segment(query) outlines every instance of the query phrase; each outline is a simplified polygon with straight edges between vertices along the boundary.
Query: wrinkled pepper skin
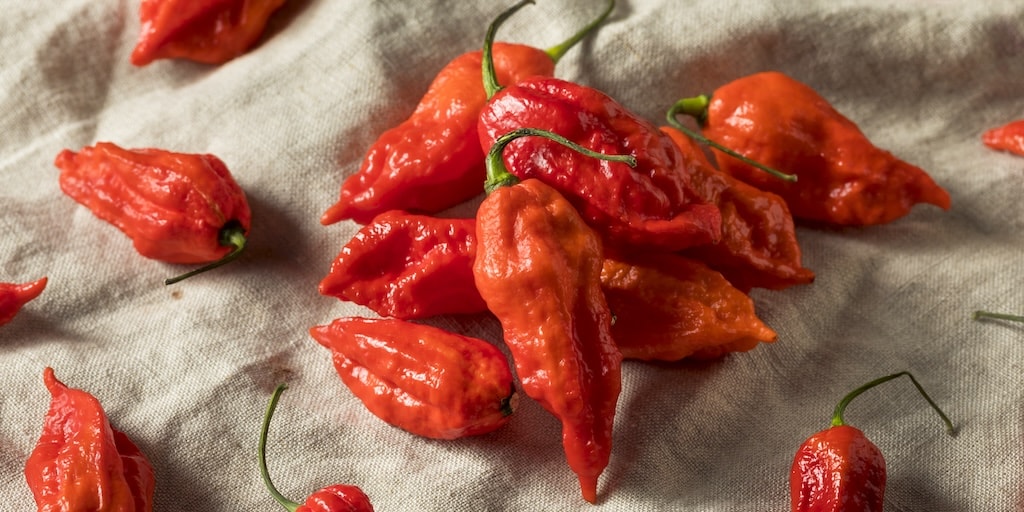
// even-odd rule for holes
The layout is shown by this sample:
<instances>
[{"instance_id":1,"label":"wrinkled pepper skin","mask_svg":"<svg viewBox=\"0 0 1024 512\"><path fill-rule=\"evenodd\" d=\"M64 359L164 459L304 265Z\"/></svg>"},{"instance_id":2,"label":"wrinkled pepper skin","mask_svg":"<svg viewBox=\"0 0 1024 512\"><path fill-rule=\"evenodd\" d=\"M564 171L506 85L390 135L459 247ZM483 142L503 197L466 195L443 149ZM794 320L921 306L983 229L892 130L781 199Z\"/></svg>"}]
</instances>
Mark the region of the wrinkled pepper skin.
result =
<instances>
[{"instance_id":1,"label":"wrinkled pepper skin","mask_svg":"<svg viewBox=\"0 0 1024 512\"><path fill-rule=\"evenodd\" d=\"M381 316L405 319L414 319L446 314L462 314L486 312L486 305L476 289L472 269L476 253L475 219L439 218L393 210L380 214L357 232L341 250L332 264L329 272L319 284L320 294L366 306Z\"/></svg>"},{"instance_id":2,"label":"wrinkled pepper skin","mask_svg":"<svg viewBox=\"0 0 1024 512\"><path fill-rule=\"evenodd\" d=\"M481 79L482 51L473 51L455 58L440 71L409 118L385 132L373 143L357 172L343 181L339 200L322 215L321 223L327 226L348 218L363 225L380 213L395 209L427 214L439 212L481 194L484 177L484 155L476 135L477 117L487 100ZM501 83L514 83L531 76L549 76L554 73L555 62L545 51L525 45L496 43L493 51L495 66Z\"/></svg>"},{"instance_id":3,"label":"wrinkled pepper skin","mask_svg":"<svg viewBox=\"0 0 1024 512\"><path fill-rule=\"evenodd\" d=\"M797 239L793 218L784 199L775 194L755 188L715 168L695 141L677 129L663 126L662 131L668 135L693 164L689 167L692 187L703 200L718 207L722 218L721 239L718 243L699 246L684 251L686 255L702 261L723 274L734 286L745 291L755 288L778 290L791 286L812 283L816 274L802 265L802 252Z\"/></svg>"},{"instance_id":4,"label":"wrinkled pepper skin","mask_svg":"<svg viewBox=\"0 0 1024 512\"><path fill-rule=\"evenodd\" d=\"M144 66L158 59L185 59L207 64L222 64L243 54L251 48L260 38L271 15L284 4L285 0L143 0L140 5L139 14L141 25L140 35L129 60L136 66Z\"/></svg>"},{"instance_id":5,"label":"wrinkled pepper skin","mask_svg":"<svg viewBox=\"0 0 1024 512\"><path fill-rule=\"evenodd\" d=\"M477 222L478 253L474 268L477 287L491 311L501 323L505 343L509 347L523 391L562 422L563 445L569 466L578 476L583 497L590 502L596 502L598 478L608 464L612 443L612 426L621 383L621 356L611 336L611 316L599 283L603 257L601 240L563 196L539 180L529 179L511 186L499 187L488 195L478 209Z\"/></svg>"},{"instance_id":6,"label":"wrinkled pepper skin","mask_svg":"<svg viewBox=\"0 0 1024 512\"><path fill-rule=\"evenodd\" d=\"M601 276L602 289L615 319L612 329L613 338L625 359L676 361L687 357L700 358L713 358L730 352L747 351L762 343L774 342L777 337L775 332L757 317L753 302L746 294L732 286L722 275L700 262L671 253L652 252L625 257L609 256L604 261Z\"/></svg>"},{"instance_id":7,"label":"wrinkled pepper skin","mask_svg":"<svg viewBox=\"0 0 1024 512\"><path fill-rule=\"evenodd\" d=\"M1024 156L1024 120L1017 120L1001 126L985 131L982 136L982 142L990 148L997 150L1009 152L1017 155Z\"/></svg>"},{"instance_id":8,"label":"wrinkled pepper skin","mask_svg":"<svg viewBox=\"0 0 1024 512\"><path fill-rule=\"evenodd\" d=\"M504 160L509 172L523 180L533 178L543 181L570 200L584 218L610 245L653 248L672 251L717 241L720 237L721 219L718 209L697 197L689 184L688 162L670 138L649 122L634 114L600 91L556 78L535 77L507 86L495 94L480 114L479 130L480 146L489 148L499 136L521 128L536 128L556 133L588 149L605 154L632 155L638 160L635 169L624 163L593 159L544 138L524 138L512 142L504 152Z\"/></svg>"},{"instance_id":9,"label":"wrinkled pepper skin","mask_svg":"<svg viewBox=\"0 0 1024 512\"><path fill-rule=\"evenodd\" d=\"M832 426L808 438L797 451L790 474L792 512L882 512L886 477L885 461L881 452L859 429L848 425Z\"/></svg>"},{"instance_id":10,"label":"wrinkled pepper skin","mask_svg":"<svg viewBox=\"0 0 1024 512\"><path fill-rule=\"evenodd\" d=\"M21 284L15 283L0 283L0 326L4 325L12 321L25 304L36 298L42 293L46 286L48 279L44 277L35 281Z\"/></svg>"},{"instance_id":11,"label":"wrinkled pepper skin","mask_svg":"<svg viewBox=\"0 0 1024 512\"><path fill-rule=\"evenodd\" d=\"M319 343L332 352L334 366L345 385L374 414L389 424L420 436L438 439L452 439L492 432L507 423L513 411L516 396L511 370L503 353L490 343L427 325L395 319L375 319L347 317L311 329L310 334Z\"/></svg>"},{"instance_id":12,"label":"wrinkled pepper skin","mask_svg":"<svg viewBox=\"0 0 1024 512\"><path fill-rule=\"evenodd\" d=\"M950 196L922 169L899 159L891 153L873 145L855 124L836 110L812 88L779 72L763 72L740 78L715 90L707 107L703 130L706 137L752 160L781 171L797 174L797 182L783 181L714 149L721 170L760 189L772 192L785 199L793 216L799 219L841 226L860 226L884 224L907 215L915 204L929 203L946 210L950 209Z\"/></svg>"},{"instance_id":13,"label":"wrinkled pepper skin","mask_svg":"<svg viewBox=\"0 0 1024 512\"><path fill-rule=\"evenodd\" d=\"M92 395L82 390L70 388L57 380L51 367L44 370L44 382L52 397L39 441L26 462L25 476L40 512L140 512L152 510L152 499L155 486L155 477L149 461L134 443L124 434L112 428L99 401Z\"/></svg>"},{"instance_id":14,"label":"wrinkled pepper skin","mask_svg":"<svg viewBox=\"0 0 1024 512\"><path fill-rule=\"evenodd\" d=\"M251 213L244 193L223 163L214 155L177 153L159 149L125 149L106 141L78 151L63 150L56 158L55 165L61 170L59 184L64 193L93 212L97 217L114 225L131 239L136 250L144 257L170 263L186 264L209 263L219 260L231 252L232 248L222 243L222 235L235 231L247 236L250 227Z\"/></svg>"},{"instance_id":15,"label":"wrinkled pepper skin","mask_svg":"<svg viewBox=\"0 0 1024 512\"><path fill-rule=\"evenodd\" d=\"M358 486L339 484L320 489L310 495L301 506L297 508L295 512L374 512L373 507L368 497Z\"/></svg>"}]
</instances>

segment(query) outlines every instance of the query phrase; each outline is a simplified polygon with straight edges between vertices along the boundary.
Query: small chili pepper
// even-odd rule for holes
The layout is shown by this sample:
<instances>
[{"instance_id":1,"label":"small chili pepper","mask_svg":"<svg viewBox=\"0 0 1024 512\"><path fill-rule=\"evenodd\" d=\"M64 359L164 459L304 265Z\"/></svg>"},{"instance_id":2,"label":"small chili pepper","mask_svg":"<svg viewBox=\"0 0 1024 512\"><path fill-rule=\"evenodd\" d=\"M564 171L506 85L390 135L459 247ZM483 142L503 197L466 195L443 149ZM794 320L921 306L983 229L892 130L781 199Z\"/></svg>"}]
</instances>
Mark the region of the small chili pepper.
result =
<instances>
[{"instance_id":1,"label":"small chili pepper","mask_svg":"<svg viewBox=\"0 0 1024 512\"><path fill-rule=\"evenodd\" d=\"M882 512L886 478L885 460L879 448L867 438L861 430L846 424L843 415L848 404L861 393L878 385L905 375L909 377L919 392L942 419L950 436L955 434L954 427L948 418L928 395L911 373L905 371L876 379L854 390L840 401L833 414L830 428L814 434L803 443L796 453L790 475L792 512Z\"/></svg>"},{"instance_id":2,"label":"small chili pepper","mask_svg":"<svg viewBox=\"0 0 1024 512\"><path fill-rule=\"evenodd\" d=\"M34 299L40 295L45 288L47 283L47 278L44 277L35 281L23 284L11 283L0 283L0 326L7 324L13 319L26 303Z\"/></svg>"},{"instance_id":3,"label":"small chili pepper","mask_svg":"<svg viewBox=\"0 0 1024 512\"><path fill-rule=\"evenodd\" d=\"M285 0L142 0L139 10L141 29L137 43L130 57L131 64L141 67L159 59L186 59L207 64L221 64L243 54L251 48L261 36L271 15L284 4Z\"/></svg>"},{"instance_id":4,"label":"small chili pepper","mask_svg":"<svg viewBox=\"0 0 1024 512\"><path fill-rule=\"evenodd\" d=\"M339 200L322 215L320 222L326 226L349 218L363 225L379 213L395 209L426 213L437 213L479 195L484 177L483 154L476 135L477 117L487 98L481 83L481 50L461 54L445 66L435 78L410 117L397 126L385 131L371 146L358 171L343 182ZM525 45L497 43L494 48L495 71L504 82L513 83L531 76L552 76L556 64L565 53L603 22L612 11L615 1L611 0L602 14L566 41L545 51ZM527 0L518 3L501 14L489 28L488 33L491 38L499 23L533 0Z\"/></svg>"},{"instance_id":5,"label":"small chili pepper","mask_svg":"<svg viewBox=\"0 0 1024 512\"><path fill-rule=\"evenodd\" d=\"M986 319L990 319L1005 320L1019 322L1024 322L1024 315L1017 315L979 310L973 313L973 318L977 320Z\"/></svg>"},{"instance_id":6,"label":"small chili pepper","mask_svg":"<svg viewBox=\"0 0 1024 512\"><path fill-rule=\"evenodd\" d=\"M491 432L506 424L514 410L517 397L510 368L504 354L489 342L426 325L395 319L375 319L347 317L310 329L311 337L332 352L334 365L343 382L370 412L390 424L414 434L435 439L452 439Z\"/></svg>"},{"instance_id":7,"label":"small chili pepper","mask_svg":"<svg viewBox=\"0 0 1024 512\"><path fill-rule=\"evenodd\" d=\"M244 193L221 160L212 155L176 153L160 149L124 149L110 142L101 142L76 153L66 149L56 157L55 164L61 171L60 185L65 194L89 209L99 218L116 226L132 240L136 250L144 257L169 263L186 264L208 263L203 267L165 281L168 285L235 260L244 248L251 221L251 213Z\"/></svg>"},{"instance_id":8,"label":"small chili pepper","mask_svg":"<svg viewBox=\"0 0 1024 512\"><path fill-rule=\"evenodd\" d=\"M1024 118L986 131L982 134L982 142L987 146L996 150L1006 151L1014 154L1024 156Z\"/></svg>"},{"instance_id":9,"label":"small chili pepper","mask_svg":"<svg viewBox=\"0 0 1024 512\"><path fill-rule=\"evenodd\" d=\"M549 137L591 156L631 162L631 156L601 156L549 132L524 129L501 136L487 154L487 195L477 211L477 256L474 267L477 289L501 324L505 343L509 348L524 391L562 422L563 446L570 468L577 474L584 500L596 502L598 479L610 459L613 420L621 383L621 356L611 336L611 315L600 285L603 250L601 240L563 196L540 180L515 178L502 164L502 151L509 142L521 136L538 135Z\"/></svg>"},{"instance_id":10,"label":"small chili pepper","mask_svg":"<svg viewBox=\"0 0 1024 512\"><path fill-rule=\"evenodd\" d=\"M147 458L125 434L112 428L100 403L94 396L83 390L70 388L56 379L53 369L48 367L43 371L44 382L52 397L50 407L44 419L43 431L25 466L25 477L34 497L39 511L63 511L67 512L108 511L142 512L152 510L152 500L155 487L154 472Z\"/></svg>"},{"instance_id":11,"label":"small chili pepper","mask_svg":"<svg viewBox=\"0 0 1024 512\"><path fill-rule=\"evenodd\" d=\"M272 483L267 465L266 454L266 447L270 423L278 402L283 391L288 387L284 384L280 384L273 393L265 414L259 441L258 449L261 477L265 486L277 502L290 512L373 512L373 507L367 495L358 486L343 484L338 484L325 487L314 492L302 504L289 500Z\"/></svg>"},{"instance_id":12,"label":"small chili pepper","mask_svg":"<svg viewBox=\"0 0 1024 512\"><path fill-rule=\"evenodd\" d=\"M615 317L611 335L625 359L676 361L691 356L709 358L735 351L750 350L760 343L776 341L776 333L756 316L753 301L741 291L735 288L719 273L700 262L671 253L653 252L626 256L606 256L601 274L601 284L610 309Z\"/></svg>"},{"instance_id":13,"label":"small chili pepper","mask_svg":"<svg viewBox=\"0 0 1024 512\"><path fill-rule=\"evenodd\" d=\"M366 306L381 316L411 319L446 314L484 313L486 306L476 289L471 267L476 253L475 219L444 218L413 214L400 211L388 211L379 215L357 232L341 250L319 286L319 293Z\"/></svg>"},{"instance_id":14,"label":"small chili pepper","mask_svg":"<svg viewBox=\"0 0 1024 512\"><path fill-rule=\"evenodd\" d=\"M785 199L793 216L799 219L837 225L861 226L883 224L904 216L918 203L929 203L948 211L951 197L923 170L874 145L853 122L841 114L810 87L779 72L761 72L738 79L715 90L713 94L680 100L669 111L669 120L680 114L695 116L703 129L703 135L717 144L711 148L718 154L717 162L723 171L758 188L776 193ZM780 180L722 152L718 147L727 147L749 159L775 169L790 171L798 177L798 181Z\"/></svg>"},{"instance_id":15,"label":"small chili pepper","mask_svg":"<svg viewBox=\"0 0 1024 512\"><path fill-rule=\"evenodd\" d=\"M784 200L775 194L755 188L720 171L713 166L693 139L674 127L661 127L662 131L668 135L692 164L688 168L693 188L703 200L718 207L722 217L722 234L719 243L697 246L685 251L686 255L702 261L723 274L733 285L742 290L758 287L776 290L812 282L816 274L801 264L802 252L797 240L793 218Z\"/></svg>"}]
</instances>

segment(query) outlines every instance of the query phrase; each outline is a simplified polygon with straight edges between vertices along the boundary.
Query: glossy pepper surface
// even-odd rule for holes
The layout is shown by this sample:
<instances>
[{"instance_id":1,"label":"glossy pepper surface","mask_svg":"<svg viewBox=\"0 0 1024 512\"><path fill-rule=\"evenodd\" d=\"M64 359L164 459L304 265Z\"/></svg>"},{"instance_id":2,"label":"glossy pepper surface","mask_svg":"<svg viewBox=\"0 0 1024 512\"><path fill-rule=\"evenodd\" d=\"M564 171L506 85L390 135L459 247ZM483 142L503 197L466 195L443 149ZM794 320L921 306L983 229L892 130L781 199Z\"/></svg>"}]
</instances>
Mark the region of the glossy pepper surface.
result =
<instances>
[{"instance_id":1,"label":"glossy pepper surface","mask_svg":"<svg viewBox=\"0 0 1024 512\"><path fill-rule=\"evenodd\" d=\"M707 138L750 159L783 172L793 173L799 178L792 182L778 179L747 164L715 150L720 169L745 182L783 197L794 217L828 224L858 226L883 224L905 216L915 204L929 203L946 210L950 209L950 195L923 170L874 145L853 122L840 113L812 88L780 72L762 72L740 78L715 90L711 96L680 100L677 111L697 117Z\"/></svg>"},{"instance_id":2,"label":"glossy pepper surface","mask_svg":"<svg viewBox=\"0 0 1024 512\"><path fill-rule=\"evenodd\" d=\"M709 358L733 352L750 350L760 343L773 342L778 338L775 332L756 316L752 300L746 294L732 286L722 275L700 262L672 253L653 252L640 254L607 257L604 261L601 274L601 285L610 308L615 317L611 333L623 357L629 359L675 361L688 357Z\"/></svg>"},{"instance_id":3,"label":"glossy pepper surface","mask_svg":"<svg viewBox=\"0 0 1024 512\"><path fill-rule=\"evenodd\" d=\"M130 58L132 65L144 66L158 59L185 59L207 64L222 64L248 51L260 38L271 15L284 4L285 0L143 0L139 8L141 28L138 40Z\"/></svg>"},{"instance_id":4,"label":"glossy pepper surface","mask_svg":"<svg viewBox=\"0 0 1024 512\"><path fill-rule=\"evenodd\" d=\"M755 188L715 168L694 140L673 127L661 127L662 131L672 139L692 164L688 168L693 189L705 201L718 207L722 217L721 238L718 243L697 246L685 251L686 255L702 261L723 274L734 285L742 291L757 287L776 290L812 282L815 273L802 265L802 251L798 242L793 218L784 199L773 193Z\"/></svg>"},{"instance_id":5,"label":"glossy pepper surface","mask_svg":"<svg viewBox=\"0 0 1024 512\"><path fill-rule=\"evenodd\" d=\"M125 149L108 142L101 142L77 152L64 150L56 157L55 164L61 171L59 182L64 193L90 210L99 218L116 226L131 239L136 250L144 257L170 263L191 264L226 262L235 257L244 248L251 221L251 212L244 193L223 162L213 155L180 153L159 149Z\"/></svg>"},{"instance_id":6,"label":"glossy pepper surface","mask_svg":"<svg viewBox=\"0 0 1024 512\"><path fill-rule=\"evenodd\" d=\"M491 432L507 423L513 411L516 397L511 370L505 357L494 345L479 339L461 335L432 326L395 319L377 319L346 317L311 329L310 333L315 340L331 351L334 365L343 382L373 414L392 425L417 435L439 439L452 439Z\"/></svg>"},{"instance_id":7,"label":"glossy pepper surface","mask_svg":"<svg viewBox=\"0 0 1024 512\"><path fill-rule=\"evenodd\" d=\"M486 305L476 289L472 269L476 251L475 219L444 218L413 214L395 210L380 214L358 231L340 251L319 286L319 293L366 306L381 316L409 319L445 314L460 314L486 311Z\"/></svg>"},{"instance_id":8,"label":"glossy pepper surface","mask_svg":"<svg viewBox=\"0 0 1024 512\"><path fill-rule=\"evenodd\" d=\"M998 127L987 130L982 135L982 140L985 145L996 150L1006 151L1014 154L1024 156L1024 119L1014 121Z\"/></svg>"},{"instance_id":9,"label":"glossy pepper surface","mask_svg":"<svg viewBox=\"0 0 1024 512\"><path fill-rule=\"evenodd\" d=\"M422 213L436 213L479 195L484 178L484 155L476 134L478 116L487 99L481 80L481 50L461 54L446 65L437 75L409 118L380 135L366 154L358 171L343 181L339 200L322 215L320 223L327 225L348 219L364 224L382 212L396 209ZM547 50L519 44L497 43L493 45L493 60L497 75L504 83L514 83L531 76L551 76L560 57L606 18L615 3L609 1L609 7L595 20L564 43ZM520 2L498 17L488 30L490 38L504 19L529 2Z\"/></svg>"},{"instance_id":10,"label":"glossy pepper surface","mask_svg":"<svg viewBox=\"0 0 1024 512\"><path fill-rule=\"evenodd\" d=\"M125 434L112 428L102 407L97 399L86 391L70 388L57 380L51 367L44 370L44 382L51 395L51 404L44 420L43 431L25 466L25 476L40 512L96 512L139 512L152 510L152 501L155 484L154 472L147 458Z\"/></svg>"},{"instance_id":11,"label":"glossy pepper surface","mask_svg":"<svg viewBox=\"0 0 1024 512\"><path fill-rule=\"evenodd\" d=\"M885 460L879 448L867 438L861 430L846 424L843 415L846 407L856 396L877 385L905 375L909 377L919 392L940 416L950 434L954 434L954 426L909 372L901 372L876 379L856 389L839 402L832 417L832 426L809 437L797 450L790 472L791 508L792 512L882 512L887 475Z\"/></svg>"},{"instance_id":12,"label":"glossy pepper surface","mask_svg":"<svg viewBox=\"0 0 1024 512\"><path fill-rule=\"evenodd\" d=\"M478 253L474 268L477 287L491 311L501 323L504 341L510 350L523 391L561 421L563 446L570 468L577 474L584 500L596 502L598 478L610 460L615 409L621 385L621 356L611 336L611 315L600 285L603 250L601 240L563 196L536 178L518 181L501 168L500 152L506 142L502 139L490 150L488 181L498 185L485 197L477 212Z\"/></svg>"},{"instance_id":13,"label":"glossy pepper surface","mask_svg":"<svg viewBox=\"0 0 1024 512\"><path fill-rule=\"evenodd\" d=\"M45 288L47 283L47 278L43 277L35 281L27 283L0 283L0 326L11 322L25 304L39 296Z\"/></svg>"},{"instance_id":14,"label":"glossy pepper surface","mask_svg":"<svg viewBox=\"0 0 1024 512\"><path fill-rule=\"evenodd\" d=\"M368 496L358 486L346 484L336 484L319 489L308 496L304 503L297 503L283 496L273 483L270 477L266 457L266 447L270 423L280 397L287 386L282 384L275 389L265 414L259 442L258 451L260 462L261 477L267 489L278 503L290 512L373 512L373 507Z\"/></svg>"}]
</instances>

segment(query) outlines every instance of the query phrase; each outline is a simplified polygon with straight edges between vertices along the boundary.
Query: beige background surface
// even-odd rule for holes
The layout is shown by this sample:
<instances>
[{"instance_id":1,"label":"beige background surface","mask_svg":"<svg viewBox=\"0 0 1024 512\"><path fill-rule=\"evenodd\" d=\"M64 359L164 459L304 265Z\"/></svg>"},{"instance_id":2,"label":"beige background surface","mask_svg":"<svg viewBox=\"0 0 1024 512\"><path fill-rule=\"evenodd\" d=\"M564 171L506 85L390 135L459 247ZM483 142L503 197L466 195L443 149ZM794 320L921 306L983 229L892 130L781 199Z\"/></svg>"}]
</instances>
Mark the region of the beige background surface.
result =
<instances>
[{"instance_id":1,"label":"beige background surface","mask_svg":"<svg viewBox=\"0 0 1024 512\"><path fill-rule=\"evenodd\" d=\"M32 509L21 469L40 432L49 397L42 383L42 369L52 365L59 379L97 395L117 428L127 432L152 460L158 477L155 511L279 510L260 483L255 454L260 421L272 388L288 381L271 434L270 468L281 491L296 500L331 482L360 485L380 511L456 510L766 511L788 509L788 468L802 439L826 426L834 403L851 388L886 373L910 369L961 429L952 439L906 380L890 383L857 400L846 415L886 453L890 474L886 511L989 511L1022 509L1022 372L1024 325L971 320L975 308L1023 313L1024 159L985 149L978 136L986 128L1024 116L1024 5L1017 1L821 1L795 2L623 0L605 27L560 62L557 76L602 89L641 115L659 121L668 105L754 71L781 70L813 86L863 129L877 144L926 169L953 197L950 213L925 205L891 225L862 229L799 229L806 265L818 272L815 284L780 292L754 291L759 315L779 332L779 342L708 364L625 364L612 460L601 481L599 506L584 504L561 452L557 421L527 401L507 427L491 435L449 443L414 438L371 417L335 376L328 353L307 336L308 327L365 310L317 294L315 287L356 225L321 226L317 220L378 134L408 116L435 73L452 57L480 46L486 25L506 4L490 2L290 0L256 50L219 68L169 60L134 69L127 60L138 34L137 2L105 0L0 0L0 282L50 277L48 289L0 333L0 509ZM183 268L142 259L122 234L61 193L52 159L61 150L99 142L218 154L247 192L255 218L250 248L239 262L169 288L160 282ZM545 47L559 42L599 11L601 2L540 0L508 22L499 38ZM440 320L441 325L500 342L496 321L484 316Z\"/></svg>"}]
</instances>

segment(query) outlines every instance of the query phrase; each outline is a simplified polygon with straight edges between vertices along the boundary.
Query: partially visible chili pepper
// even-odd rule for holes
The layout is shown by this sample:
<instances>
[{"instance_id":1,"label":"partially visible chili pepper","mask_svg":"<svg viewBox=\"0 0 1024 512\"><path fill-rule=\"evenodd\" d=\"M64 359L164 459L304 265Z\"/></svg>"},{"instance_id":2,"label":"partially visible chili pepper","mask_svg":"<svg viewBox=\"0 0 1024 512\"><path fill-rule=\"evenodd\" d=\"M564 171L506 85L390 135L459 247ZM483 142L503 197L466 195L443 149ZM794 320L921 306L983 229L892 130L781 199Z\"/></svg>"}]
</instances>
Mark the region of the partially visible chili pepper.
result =
<instances>
[{"instance_id":1,"label":"partially visible chili pepper","mask_svg":"<svg viewBox=\"0 0 1024 512\"><path fill-rule=\"evenodd\" d=\"M721 273L736 287L745 290L757 287L777 290L814 281L814 272L801 265L802 252L797 240L793 218L784 200L771 192L763 191L738 180L714 167L694 140L674 127L661 127L662 131L672 139L692 164L688 167L692 187L703 200L718 207L722 217L722 235L719 243L697 246L685 251L686 255L699 259Z\"/></svg>"},{"instance_id":2,"label":"partially visible chili pepper","mask_svg":"<svg viewBox=\"0 0 1024 512\"><path fill-rule=\"evenodd\" d=\"M343 484L331 485L313 492L302 504L290 500L281 494L271 481L266 459L266 447L270 423L281 394L288 387L284 384L280 384L273 393L265 414L259 441L258 451L261 475L264 485L277 502L287 510L291 512L373 512L373 507L368 497L358 486Z\"/></svg>"},{"instance_id":3,"label":"partially visible chili pepper","mask_svg":"<svg viewBox=\"0 0 1024 512\"><path fill-rule=\"evenodd\" d=\"M793 462L790 474L791 504L793 512L882 512L886 478L885 460L879 448L867 438L861 430L846 424L843 415L848 404L861 393L878 385L905 375L910 378L917 390L940 416L950 435L955 435L954 427L948 418L928 395L911 373L905 371L876 379L852 391L839 402L833 414L830 427L811 436L798 449Z\"/></svg>"},{"instance_id":4,"label":"partially visible chili pepper","mask_svg":"<svg viewBox=\"0 0 1024 512\"><path fill-rule=\"evenodd\" d=\"M506 424L514 410L516 396L511 370L505 357L499 349L486 341L450 332L437 327L395 319L375 319L347 317L310 329L311 337L332 352L334 366L345 385L362 401L369 411L387 423L417 435L438 439L452 439L491 432Z\"/></svg>"},{"instance_id":5,"label":"partially visible chili pepper","mask_svg":"<svg viewBox=\"0 0 1024 512\"><path fill-rule=\"evenodd\" d=\"M477 117L487 98L481 83L481 50L459 55L440 71L410 117L397 126L385 131L371 146L358 171L343 181L339 200L322 215L320 222L326 226L349 218L364 224L381 212L397 209L425 213L436 213L479 195L484 176L483 154L476 133ZM594 20L566 41L545 51L525 45L497 43L494 47L494 59L497 76L505 83L514 83L529 76L552 76L556 64L565 53L603 22L614 8L615 0L609 0L607 8ZM487 30L490 38L502 21L533 0L524 0L502 13Z\"/></svg>"},{"instance_id":6,"label":"partially visible chili pepper","mask_svg":"<svg viewBox=\"0 0 1024 512\"><path fill-rule=\"evenodd\" d=\"M998 127L987 130L982 135L982 142L987 146L996 150L1006 151L1014 154L1024 156L1024 119L1014 121Z\"/></svg>"},{"instance_id":7,"label":"partially visible chili pepper","mask_svg":"<svg viewBox=\"0 0 1024 512\"><path fill-rule=\"evenodd\" d=\"M853 122L840 113L809 86L778 72L763 72L740 78L719 88L711 95L680 100L669 112L669 119L683 113L696 117L707 139L714 141L719 167L729 174L758 188L776 193L785 199L793 216L800 219L836 225L873 225L887 223L904 216L918 203L929 203L946 210L950 209L950 195L923 170L874 145ZM794 173L800 180L792 182L778 179L726 154L716 147L729 147L744 157L775 169Z\"/></svg>"},{"instance_id":8,"label":"partially visible chili pepper","mask_svg":"<svg viewBox=\"0 0 1024 512\"><path fill-rule=\"evenodd\" d=\"M584 500L596 502L598 479L610 459L613 420L621 383L621 356L611 336L611 315L600 285L603 249L600 237L584 221L572 205L553 188L536 179L519 180L504 168L501 153L509 142L521 136L544 135L583 151L587 150L551 133L525 129L501 136L487 154L487 195L477 212L478 251L474 269L478 291L501 324L504 340L512 355L523 390L562 422L563 445L569 466L577 474ZM587 152L593 156L630 161L630 157L610 157Z\"/></svg>"},{"instance_id":9,"label":"partially visible chili pepper","mask_svg":"<svg viewBox=\"0 0 1024 512\"><path fill-rule=\"evenodd\" d=\"M405 319L422 318L436 315L473 313L486 311L486 306L476 289L472 271L476 250L475 220L471 218L458 219L412 214L400 211L389 211L379 215L357 232L341 250L319 286L319 293L366 306L380 315Z\"/></svg>"},{"instance_id":10,"label":"partially visible chili pepper","mask_svg":"<svg viewBox=\"0 0 1024 512\"><path fill-rule=\"evenodd\" d=\"M35 281L21 284L15 283L0 283L0 326L8 323L13 319L26 303L34 299L40 295L45 288L47 283L47 278L43 277Z\"/></svg>"},{"instance_id":11,"label":"partially visible chili pepper","mask_svg":"<svg viewBox=\"0 0 1024 512\"><path fill-rule=\"evenodd\" d=\"M155 481L153 470L147 458L125 434L112 428L100 403L94 396L83 390L70 388L56 379L53 369L48 367L43 371L44 382L52 397L50 407L44 419L43 431L25 466L25 476L40 512L47 511L83 512L104 511L141 512L151 510Z\"/></svg>"},{"instance_id":12,"label":"partially visible chili pepper","mask_svg":"<svg viewBox=\"0 0 1024 512\"><path fill-rule=\"evenodd\" d=\"M616 318L611 331L616 344L625 359L676 361L691 356L706 358L719 356L729 352L750 350L760 343L776 341L776 333L756 316L753 302L746 294L732 286L723 276L700 262L671 253L652 252L648 253L606 257L601 274L601 284L609 307Z\"/></svg>"},{"instance_id":13,"label":"partially visible chili pepper","mask_svg":"<svg viewBox=\"0 0 1024 512\"><path fill-rule=\"evenodd\" d=\"M186 59L207 64L222 64L248 51L260 38L271 15L284 4L285 0L142 0L139 10L141 26L139 38L130 58L132 65L144 66L158 59Z\"/></svg>"},{"instance_id":14,"label":"partially visible chili pepper","mask_svg":"<svg viewBox=\"0 0 1024 512\"><path fill-rule=\"evenodd\" d=\"M1002 313L978 310L973 313L973 318L977 320L982 319L990 319L1005 320L1019 322L1024 322L1024 315L1017 315Z\"/></svg>"},{"instance_id":15,"label":"partially visible chili pepper","mask_svg":"<svg viewBox=\"0 0 1024 512\"><path fill-rule=\"evenodd\" d=\"M171 284L235 260L244 249L251 219L251 213L244 193L221 160L210 154L187 154L158 149L125 149L109 142L100 142L79 152L64 150L55 158L55 164L61 171L59 182L64 193L125 233L133 242L135 249L144 257L170 263L207 265L164 282Z\"/></svg>"}]
</instances>

